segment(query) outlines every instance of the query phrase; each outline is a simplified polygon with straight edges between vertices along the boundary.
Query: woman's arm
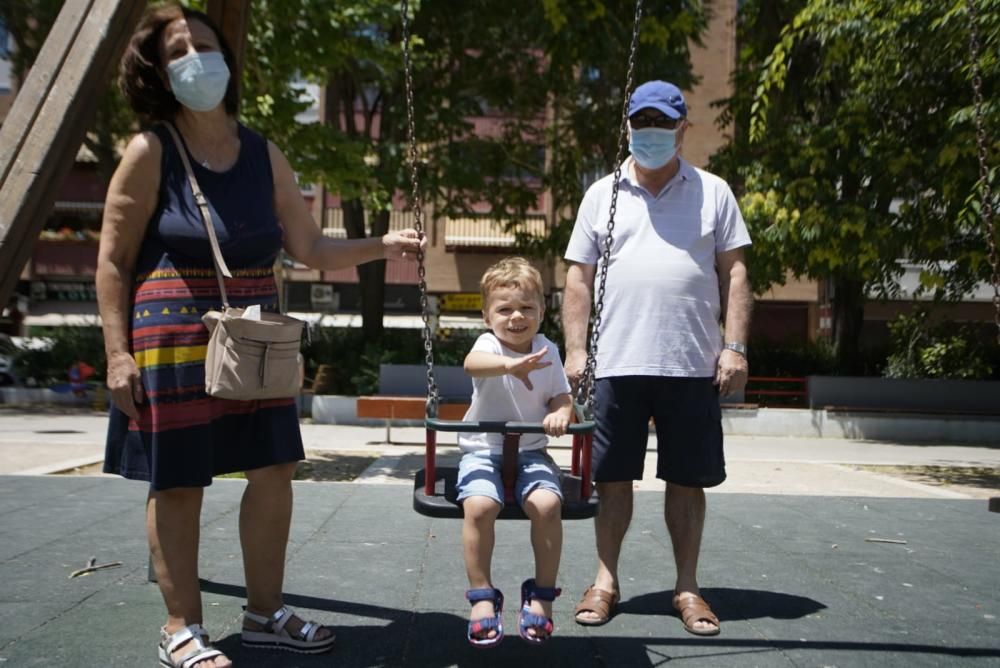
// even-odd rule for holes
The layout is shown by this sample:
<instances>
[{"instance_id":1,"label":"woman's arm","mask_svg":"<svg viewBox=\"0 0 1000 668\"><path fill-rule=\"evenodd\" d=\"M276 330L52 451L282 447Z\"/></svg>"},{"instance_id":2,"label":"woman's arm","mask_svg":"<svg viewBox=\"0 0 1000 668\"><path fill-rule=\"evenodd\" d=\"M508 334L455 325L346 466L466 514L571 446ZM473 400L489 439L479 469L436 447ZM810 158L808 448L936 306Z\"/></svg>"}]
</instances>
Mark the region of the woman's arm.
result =
<instances>
[{"instance_id":1,"label":"woman's arm","mask_svg":"<svg viewBox=\"0 0 1000 668\"><path fill-rule=\"evenodd\" d=\"M420 239L414 230L395 231L380 237L357 239L336 240L324 236L312 217L303 199L292 169L285 156L274 144L269 142L268 147L273 172L276 213L285 234L284 249L294 258L312 268L330 270L342 269L378 259L398 259L415 260L417 250L426 246L426 239Z\"/></svg>"},{"instance_id":2,"label":"woman's arm","mask_svg":"<svg viewBox=\"0 0 1000 668\"><path fill-rule=\"evenodd\" d=\"M107 356L107 383L117 407L135 420L139 417L135 404L143 402L143 393L139 372L129 346L129 321L135 264L147 224L155 209L159 193L161 145L155 134L148 132L136 136L130 141L109 185L104 211L95 280Z\"/></svg>"}]
</instances>

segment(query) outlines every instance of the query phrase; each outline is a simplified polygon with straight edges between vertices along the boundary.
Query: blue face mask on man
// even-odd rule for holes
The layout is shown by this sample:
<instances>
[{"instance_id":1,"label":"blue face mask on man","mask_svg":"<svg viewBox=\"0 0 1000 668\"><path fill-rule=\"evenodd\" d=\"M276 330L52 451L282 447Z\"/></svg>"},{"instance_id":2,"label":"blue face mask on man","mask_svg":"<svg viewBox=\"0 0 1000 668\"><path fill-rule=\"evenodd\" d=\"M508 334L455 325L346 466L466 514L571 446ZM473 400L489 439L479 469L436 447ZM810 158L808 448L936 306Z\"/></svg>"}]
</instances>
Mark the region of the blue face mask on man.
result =
<instances>
[{"instance_id":1,"label":"blue face mask on man","mask_svg":"<svg viewBox=\"0 0 1000 668\"><path fill-rule=\"evenodd\" d=\"M176 99L184 106L194 111L205 112L214 109L225 98L230 76L230 72L220 51L200 53L192 53L169 63L166 68L172 91Z\"/></svg>"},{"instance_id":2,"label":"blue face mask on man","mask_svg":"<svg viewBox=\"0 0 1000 668\"><path fill-rule=\"evenodd\" d=\"M673 158L677 151L676 136L679 128L671 130L663 128L650 127L639 129L630 129L629 151L639 165L647 169L657 169L664 166Z\"/></svg>"}]
</instances>

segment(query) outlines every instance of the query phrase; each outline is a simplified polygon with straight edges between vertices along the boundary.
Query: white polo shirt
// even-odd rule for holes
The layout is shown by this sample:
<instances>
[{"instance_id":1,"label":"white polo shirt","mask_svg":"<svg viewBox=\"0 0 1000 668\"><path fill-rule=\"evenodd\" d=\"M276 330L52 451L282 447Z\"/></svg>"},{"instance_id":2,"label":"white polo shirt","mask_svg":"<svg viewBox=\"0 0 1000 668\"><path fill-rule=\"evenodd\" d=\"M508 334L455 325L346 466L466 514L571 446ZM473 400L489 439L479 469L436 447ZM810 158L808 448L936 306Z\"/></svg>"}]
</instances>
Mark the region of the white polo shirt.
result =
<instances>
[{"instance_id":1,"label":"white polo shirt","mask_svg":"<svg viewBox=\"0 0 1000 668\"><path fill-rule=\"evenodd\" d=\"M622 166L598 348L597 377L634 375L696 377L713 377L722 344L720 325L720 287L715 254L750 245L751 241L731 188L720 178L681 161L677 175L655 196L640 186L630 174L630 157ZM565 256L567 261L598 266L593 293L596 301L614 177L612 173L590 186L583 199Z\"/></svg>"},{"instance_id":2,"label":"white polo shirt","mask_svg":"<svg viewBox=\"0 0 1000 668\"><path fill-rule=\"evenodd\" d=\"M473 392L471 404L462 421L503 421L541 423L548 412L548 403L553 397L571 392L557 346L542 334L537 334L532 338L531 354L544 349L548 351L543 360L550 362L550 366L529 373L533 388L529 390L520 379L510 375L473 378ZM458 443L462 451L468 452L490 450L492 454L502 454L503 434L493 433L458 433ZM471 350L513 357L522 357L527 353L517 353L503 346L492 332L481 334ZM547 444L547 436L543 434L523 434L520 440L520 450L531 450L544 448Z\"/></svg>"}]
</instances>

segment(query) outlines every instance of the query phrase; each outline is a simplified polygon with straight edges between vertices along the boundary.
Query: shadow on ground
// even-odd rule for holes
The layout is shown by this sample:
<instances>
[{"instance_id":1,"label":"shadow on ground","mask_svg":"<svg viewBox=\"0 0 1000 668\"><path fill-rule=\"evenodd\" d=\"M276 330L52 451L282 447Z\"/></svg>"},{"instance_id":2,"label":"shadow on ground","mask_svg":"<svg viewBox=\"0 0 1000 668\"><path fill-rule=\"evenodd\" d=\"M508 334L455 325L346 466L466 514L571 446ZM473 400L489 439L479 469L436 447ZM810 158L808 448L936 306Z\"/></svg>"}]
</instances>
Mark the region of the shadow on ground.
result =
<instances>
[{"instance_id":1,"label":"shadow on ground","mask_svg":"<svg viewBox=\"0 0 1000 668\"><path fill-rule=\"evenodd\" d=\"M765 618L788 620L801 618L825 609L826 605L807 597L770 591L726 588L702 588L701 593L721 622ZM618 607L619 614L649 615L661 615L668 614L680 618L672 606L672 590L641 595L621 602Z\"/></svg>"},{"instance_id":2,"label":"shadow on ground","mask_svg":"<svg viewBox=\"0 0 1000 668\"><path fill-rule=\"evenodd\" d=\"M418 666L426 668L534 665L589 667L621 666L652 667L687 658L736 665L786 661L780 656L787 651L808 659L809 652L826 653L830 651L861 652L877 662L876 653L890 657L930 655L958 657L1000 659L1000 649L908 643L831 640L728 638L724 635L708 638L604 635L600 628L574 628L563 636L558 634L542 646L530 646L517 638L517 629L508 610L505 640L495 649L484 651L471 648L465 641L466 619L452 613L412 611L311 596L286 594L286 603L292 607L383 620L389 624L337 627L339 642L331 654L311 656L245 650L236 632L218 640L216 646L236 662L249 661L260 667L337 665L344 666ZM728 588L705 588L701 591L723 622L766 618L796 620L827 608L824 604L807 597L766 591ZM635 596L619 604L618 615L672 615L670 591ZM202 591L245 599L244 587L201 580Z\"/></svg>"}]
</instances>

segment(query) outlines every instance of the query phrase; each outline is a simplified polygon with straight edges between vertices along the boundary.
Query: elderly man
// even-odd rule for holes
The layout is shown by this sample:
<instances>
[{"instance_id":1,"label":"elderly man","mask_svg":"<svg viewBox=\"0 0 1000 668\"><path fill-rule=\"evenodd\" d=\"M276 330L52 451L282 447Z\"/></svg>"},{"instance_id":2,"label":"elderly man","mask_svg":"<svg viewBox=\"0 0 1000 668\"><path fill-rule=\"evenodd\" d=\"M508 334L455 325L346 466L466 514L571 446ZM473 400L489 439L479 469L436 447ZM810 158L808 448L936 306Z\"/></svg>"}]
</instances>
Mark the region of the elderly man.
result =
<instances>
[{"instance_id":1,"label":"elderly man","mask_svg":"<svg viewBox=\"0 0 1000 668\"><path fill-rule=\"evenodd\" d=\"M630 156L622 166L596 365L596 418L594 477L601 504L595 527L599 563L596 578L575 610L577 623L596 626L610 620L620 599L619 554L633 511L633 481L642 479L650 417L655 421L657 441L657 477L666 481L665 518L673 547L676 575L673 603L687 631L699 635L718 635L720 623L700 594L696 574L706 507L704 490L726 480L719 396L741 391L747 378L746 342L752 303L743 251L751 242L733 194L724 180L688 164L679 155L687 125L687 108L681 91L669 82L651 81L636 88L629 103ZM590 187L581 204L565 257L569 264L563 310L567 354L566 369L571 381L579 382L586 364L587 332L596 273L603 260L614 177L610 174Z\"/></svg>"}]
</instances>

